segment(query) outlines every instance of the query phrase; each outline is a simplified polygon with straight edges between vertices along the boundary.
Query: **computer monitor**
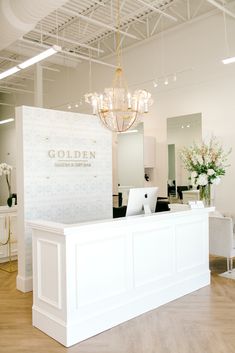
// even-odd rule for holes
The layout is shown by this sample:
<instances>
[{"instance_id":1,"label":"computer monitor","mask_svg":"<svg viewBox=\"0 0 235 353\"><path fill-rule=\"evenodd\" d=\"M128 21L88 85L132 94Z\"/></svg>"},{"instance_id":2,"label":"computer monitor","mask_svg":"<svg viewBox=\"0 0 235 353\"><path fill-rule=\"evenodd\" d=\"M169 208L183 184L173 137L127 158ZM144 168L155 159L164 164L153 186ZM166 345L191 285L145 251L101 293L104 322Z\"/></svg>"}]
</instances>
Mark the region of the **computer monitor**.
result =
<instances>
[{"instance_id":1,"label":"computer monitor","mask_svg":"<svg viewBox=\"0 0 235 353\"><path fill-rule=\"evenodd\" d=\"M134 188L130 189L129 194L127 206L126 216L138 215L141 214L145 213L146 214L155 212L155 209L157 201L157 197L158 187L146 187L144 188Z\"/></svg>"}]
</instances>

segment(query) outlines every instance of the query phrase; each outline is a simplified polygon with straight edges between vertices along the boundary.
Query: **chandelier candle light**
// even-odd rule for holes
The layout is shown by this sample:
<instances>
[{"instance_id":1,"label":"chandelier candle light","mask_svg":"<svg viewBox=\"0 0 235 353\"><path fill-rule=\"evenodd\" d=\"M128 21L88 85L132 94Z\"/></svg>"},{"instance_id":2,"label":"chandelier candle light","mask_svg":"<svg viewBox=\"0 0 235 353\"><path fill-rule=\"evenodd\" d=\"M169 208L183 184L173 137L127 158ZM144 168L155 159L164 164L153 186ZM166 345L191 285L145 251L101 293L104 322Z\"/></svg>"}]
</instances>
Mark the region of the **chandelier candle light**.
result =
<instances>
[{"instance_id":1,"label":"chandelier candle light","mask_svg":"<svg viewBox=\"0 0 235 353\"><path fill-rule=\"evenodd\" d=\"M111 88L105 88L103 94L93 93L89 93L85 95L85 101L93 106L93 114L97 115L105 126L109 129L116 132L123 132L131 128L137 122L141 115L148 112L148 108L153 102L151 98L151 94L145 90L136 90L132 95L129 90L124 75L121 63L121 54L120 31L120 13L119 0L117 2L117 23L116 42L117 62L117 66L113 80L113 84Z\"/></svg>"}]
</instances>

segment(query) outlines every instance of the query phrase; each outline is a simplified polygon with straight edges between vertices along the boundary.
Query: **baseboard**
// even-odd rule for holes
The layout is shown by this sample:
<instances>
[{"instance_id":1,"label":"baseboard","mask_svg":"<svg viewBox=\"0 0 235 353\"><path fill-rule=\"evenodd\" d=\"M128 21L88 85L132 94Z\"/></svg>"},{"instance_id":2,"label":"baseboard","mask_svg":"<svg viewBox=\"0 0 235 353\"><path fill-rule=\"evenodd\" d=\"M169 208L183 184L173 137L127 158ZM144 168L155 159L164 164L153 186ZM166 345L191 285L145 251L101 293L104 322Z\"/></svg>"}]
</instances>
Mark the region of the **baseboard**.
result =
<instances>
[{"instance_id":1,"label":"baseboard","mask_svg":"<svg viewBox=\"0 0 235 353\"><path fill-rule=\"evenodd\" d=\"M28 277L23 277L18 275L16 281L16 288L20 291L26 293L24 292L29 292L33 290L33 281L32 276Z\"/></svg>"}]
</instances>

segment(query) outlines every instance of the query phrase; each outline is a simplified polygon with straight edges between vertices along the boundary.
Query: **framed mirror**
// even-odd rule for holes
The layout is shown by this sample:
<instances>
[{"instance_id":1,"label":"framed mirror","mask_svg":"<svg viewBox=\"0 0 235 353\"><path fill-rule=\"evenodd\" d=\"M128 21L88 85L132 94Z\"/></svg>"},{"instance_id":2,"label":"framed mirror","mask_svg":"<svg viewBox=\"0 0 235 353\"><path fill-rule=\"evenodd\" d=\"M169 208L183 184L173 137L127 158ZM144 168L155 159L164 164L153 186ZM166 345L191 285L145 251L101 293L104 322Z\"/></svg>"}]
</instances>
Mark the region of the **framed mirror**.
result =
<instances>
[{"instance_id":1,"label":"framed mirror","mask_svg":"<svg viewBox=\"0 0 235 353\"><path fill-rule=\"evenodd\" d=\"M185 115L183 116L171 117L167 119L167 133L168 155L168 179L167 183L168 189L168 197L173 198L179 201L183 200L182 199L182 191L186 190L190 188L189 175L184 166L181 160L180 156L180 152L183 147L187 147L191 146L194 142L199 144L202 140L202 116L200 112L195 114Z\"/></svg>"},{"instance_id":2,"label":"framed mirror","mask_svg":"<svg viewBox=\"0 0 235 353\"><path fill-rule=\"evenodd\" d=\"M114 204L116 208L119 203L117 201L118 192L122 194L122 204L127 204L127 199L128 193L130 188L137 187L144 187L144 130L143 123L139 123L138 125L127 131L122 133L113 134L113 188Z\"/></svg>"}]
</instances>

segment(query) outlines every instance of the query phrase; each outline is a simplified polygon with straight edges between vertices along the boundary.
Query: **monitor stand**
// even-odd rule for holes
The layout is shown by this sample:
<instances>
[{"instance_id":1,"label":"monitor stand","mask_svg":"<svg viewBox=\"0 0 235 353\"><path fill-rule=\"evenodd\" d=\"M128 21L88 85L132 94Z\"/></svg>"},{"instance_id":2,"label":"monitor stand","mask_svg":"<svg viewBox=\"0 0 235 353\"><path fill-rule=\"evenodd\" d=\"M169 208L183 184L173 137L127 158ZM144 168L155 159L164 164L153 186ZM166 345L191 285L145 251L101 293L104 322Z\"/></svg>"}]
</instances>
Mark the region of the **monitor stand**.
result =
<instances>
[{"instance_id":1,"label":"monitor stand","mask_svg":"<svg viewBox=\"0 0 235 353\"><path fill-rule=\"evenodd\" d=\"M149 205L145 204L147 205L143 205L144 210L144 214L151 214L152 213Z\"/></svg>"}]
</instances>

